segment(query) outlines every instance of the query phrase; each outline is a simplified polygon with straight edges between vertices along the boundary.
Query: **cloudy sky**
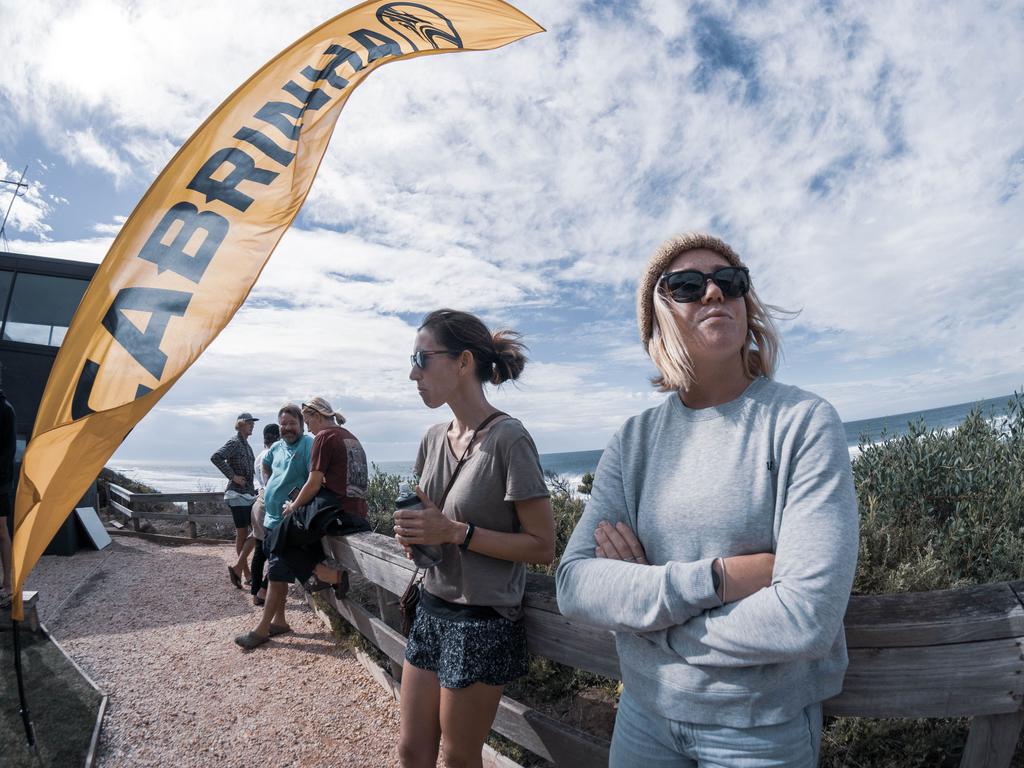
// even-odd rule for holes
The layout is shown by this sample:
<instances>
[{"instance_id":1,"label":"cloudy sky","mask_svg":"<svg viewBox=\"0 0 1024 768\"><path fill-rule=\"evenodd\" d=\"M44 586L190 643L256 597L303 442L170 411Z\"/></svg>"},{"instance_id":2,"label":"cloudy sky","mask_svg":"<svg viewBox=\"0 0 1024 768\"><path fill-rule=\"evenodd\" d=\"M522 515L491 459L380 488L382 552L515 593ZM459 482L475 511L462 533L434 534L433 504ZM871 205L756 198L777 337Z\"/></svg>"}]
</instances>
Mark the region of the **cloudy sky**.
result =
<instances>
[{"instance_id":1,"label":"cloudy sky","mask_svg":"<svg viewBox=\"0 0 1024 768\"><path fill-rule=\"evenodd\" d=\"M519 0L518 6L549 31L496 51L439 56L393 63L372 74L350 99L305 206L235 319L122 446L116 458L202 462L228 435L240 409L271 419L282 402L323 393L343 412L375 461L410 459L425 427L449 416L425 409L406 375L417 319L433 308L452 305L524 333L533 355L520 385L496 393L494 403L522 418L543 452L600 448L624 418L660 401L647 382L653 371L637 340L633 293L641 267L660 241L683 230L708 229L732 243L748 263L763 299L800 314L781 323L786 357L777 378L828 397L846 421L1003 395L1024 386L1024 11L1020 2L736 2ZM0 177L15 177L27 163L31 189L14 206L6 233L13 252L99 262L125 218L175 151L230 92L278 51L346 6L337 2L97 0L0 0Z\"/></svg>"}]
</instances>

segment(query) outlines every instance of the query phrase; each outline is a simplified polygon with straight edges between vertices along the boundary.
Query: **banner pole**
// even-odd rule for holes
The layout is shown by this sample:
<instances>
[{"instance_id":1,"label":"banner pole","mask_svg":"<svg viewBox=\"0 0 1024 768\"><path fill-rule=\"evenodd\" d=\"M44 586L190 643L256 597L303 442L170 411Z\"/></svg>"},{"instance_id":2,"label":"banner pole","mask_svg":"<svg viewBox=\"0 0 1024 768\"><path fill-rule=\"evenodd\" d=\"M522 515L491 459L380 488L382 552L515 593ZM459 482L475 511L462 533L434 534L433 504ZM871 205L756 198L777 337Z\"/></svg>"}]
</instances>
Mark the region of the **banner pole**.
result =
<instances>
[{"instance_id":1,"label":"banner pole","mask_svg":"<svg viewBox=\"0 0 1024 768\"><path fill-rule=\"evenodd\" d=\"M36 751L36 743L34 730L25 694L21 661L21 650L19 626L21 622L12 619L15 667L20 705L20 714L23 722L29 749L34 755Z\"/></svg>"}]
</instances>

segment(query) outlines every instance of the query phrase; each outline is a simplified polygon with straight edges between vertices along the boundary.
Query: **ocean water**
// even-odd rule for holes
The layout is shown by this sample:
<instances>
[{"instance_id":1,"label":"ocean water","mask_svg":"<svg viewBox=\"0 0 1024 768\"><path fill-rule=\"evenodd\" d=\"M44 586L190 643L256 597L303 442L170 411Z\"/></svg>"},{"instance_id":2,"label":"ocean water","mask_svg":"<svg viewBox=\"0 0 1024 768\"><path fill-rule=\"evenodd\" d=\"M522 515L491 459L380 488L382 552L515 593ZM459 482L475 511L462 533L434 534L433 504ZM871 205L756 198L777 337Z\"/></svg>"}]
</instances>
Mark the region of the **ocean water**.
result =
<instances>
[{"instance_id":1,"label":"ocean water","mask_svg":"<svg viewBox=\"0 0 1024 768\"><path fill-rule=\"evenodd\" d=\"M907 433L909 424L922 421L928 429L948 429L958 426L974 408L979 408L985 418L996 418L1005 413L1007 404L1012 395L981 401L975 401L926 410L898 414L843 423L852 457L856 455L859 442L862 435L869 443ZM162 492L222 491L227 481L211 463L152 461L124 461L111 463L110 468ZM544 471L562 476L573 486L586 473L595 471L602 452L598 450L540 454L541 464ZM406 461L375 462L379 471L408 477L412 475L412 460Z\"/></svg>"}]
</instances>

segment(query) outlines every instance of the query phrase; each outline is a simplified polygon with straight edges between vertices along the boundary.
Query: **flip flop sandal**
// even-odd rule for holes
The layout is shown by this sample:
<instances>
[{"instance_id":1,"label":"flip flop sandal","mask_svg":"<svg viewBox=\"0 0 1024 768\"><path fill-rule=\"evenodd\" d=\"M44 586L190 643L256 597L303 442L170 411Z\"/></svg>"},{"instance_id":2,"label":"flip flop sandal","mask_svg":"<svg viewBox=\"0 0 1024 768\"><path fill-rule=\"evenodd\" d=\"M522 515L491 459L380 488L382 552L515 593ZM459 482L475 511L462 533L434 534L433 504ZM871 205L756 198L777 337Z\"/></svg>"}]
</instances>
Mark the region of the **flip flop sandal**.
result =
<instances>
[{"instance_id":1,"label":"flip flop sandal","mask_svg":"<svg viewBox=\"0 0 1024 768\"><path fill-rule=\"evenodd\" d=\"M333 586L330 582L323 581L314 575L302 584L303 588L307 593L313 594L330 588Z\"/></svg>"},{"instance_id":2,"label":"flip flop sandal","mask_svg":"<svg viewBox=\"0 0 1024 768\"><path fill-rule=\"evenodd\" d=\"M263 636L251 631L235 637L235 643L244 649L252 650L269 641L270 635Z\"/></svg>"},{"instance_id":3,"label":"flip flop sandal","mask_svg":"<svg viewBox=\"0 0 1024 768\"><path fill-rule=\"evenodd\" d=\"M286 625L270 624L269 636L274 637L292 632L290 625Z\"/></svg>"},{"instance_id":4,"label":"flip flop sandal","mask_svg":"<svg viewBox=\"0 0 1024 768\"><path fill-rule=\"evenodd\" d=\"M238 589L242 589L241 577L237 574L231 566L227 566L230 582Z\"/></svg>"},{"instance_id":5,"label":"flip flop sandal","mask_svg":"<svg viewBox=\"0 0 1024 768\"><path fill-rule=\"evenodd\" d=\"M254 596L253 601L254 606L260 607L264 605L265 603L265 598L255 597Z\"/></svg>"}]
</instances>

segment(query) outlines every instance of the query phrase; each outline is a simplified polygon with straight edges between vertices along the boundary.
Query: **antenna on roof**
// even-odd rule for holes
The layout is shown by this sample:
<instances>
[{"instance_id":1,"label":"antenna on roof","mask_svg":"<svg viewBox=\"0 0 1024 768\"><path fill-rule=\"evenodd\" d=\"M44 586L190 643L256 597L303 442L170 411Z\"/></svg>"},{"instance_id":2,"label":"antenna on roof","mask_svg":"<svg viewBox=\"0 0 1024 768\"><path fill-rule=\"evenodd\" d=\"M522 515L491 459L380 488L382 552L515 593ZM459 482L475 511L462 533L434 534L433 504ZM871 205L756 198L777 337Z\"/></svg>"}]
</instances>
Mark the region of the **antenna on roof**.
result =
<instances>
[{"instance_id":1,"label":"antenna on roof","mask_svg":"<svg viewBox=\"0 0 1024 768\"><path fill-rule=\"evenodd\" d=\"M16 198L24 195L29 185L23 181L27 170L27 164L21 174L20 178L16 182L12 179L0 179L0 183L14 185L14 191L0 226L0 236L5 244L6 249L9 251L9 245L5 230L7 220Z\"/></svg>"}]
</instances>

